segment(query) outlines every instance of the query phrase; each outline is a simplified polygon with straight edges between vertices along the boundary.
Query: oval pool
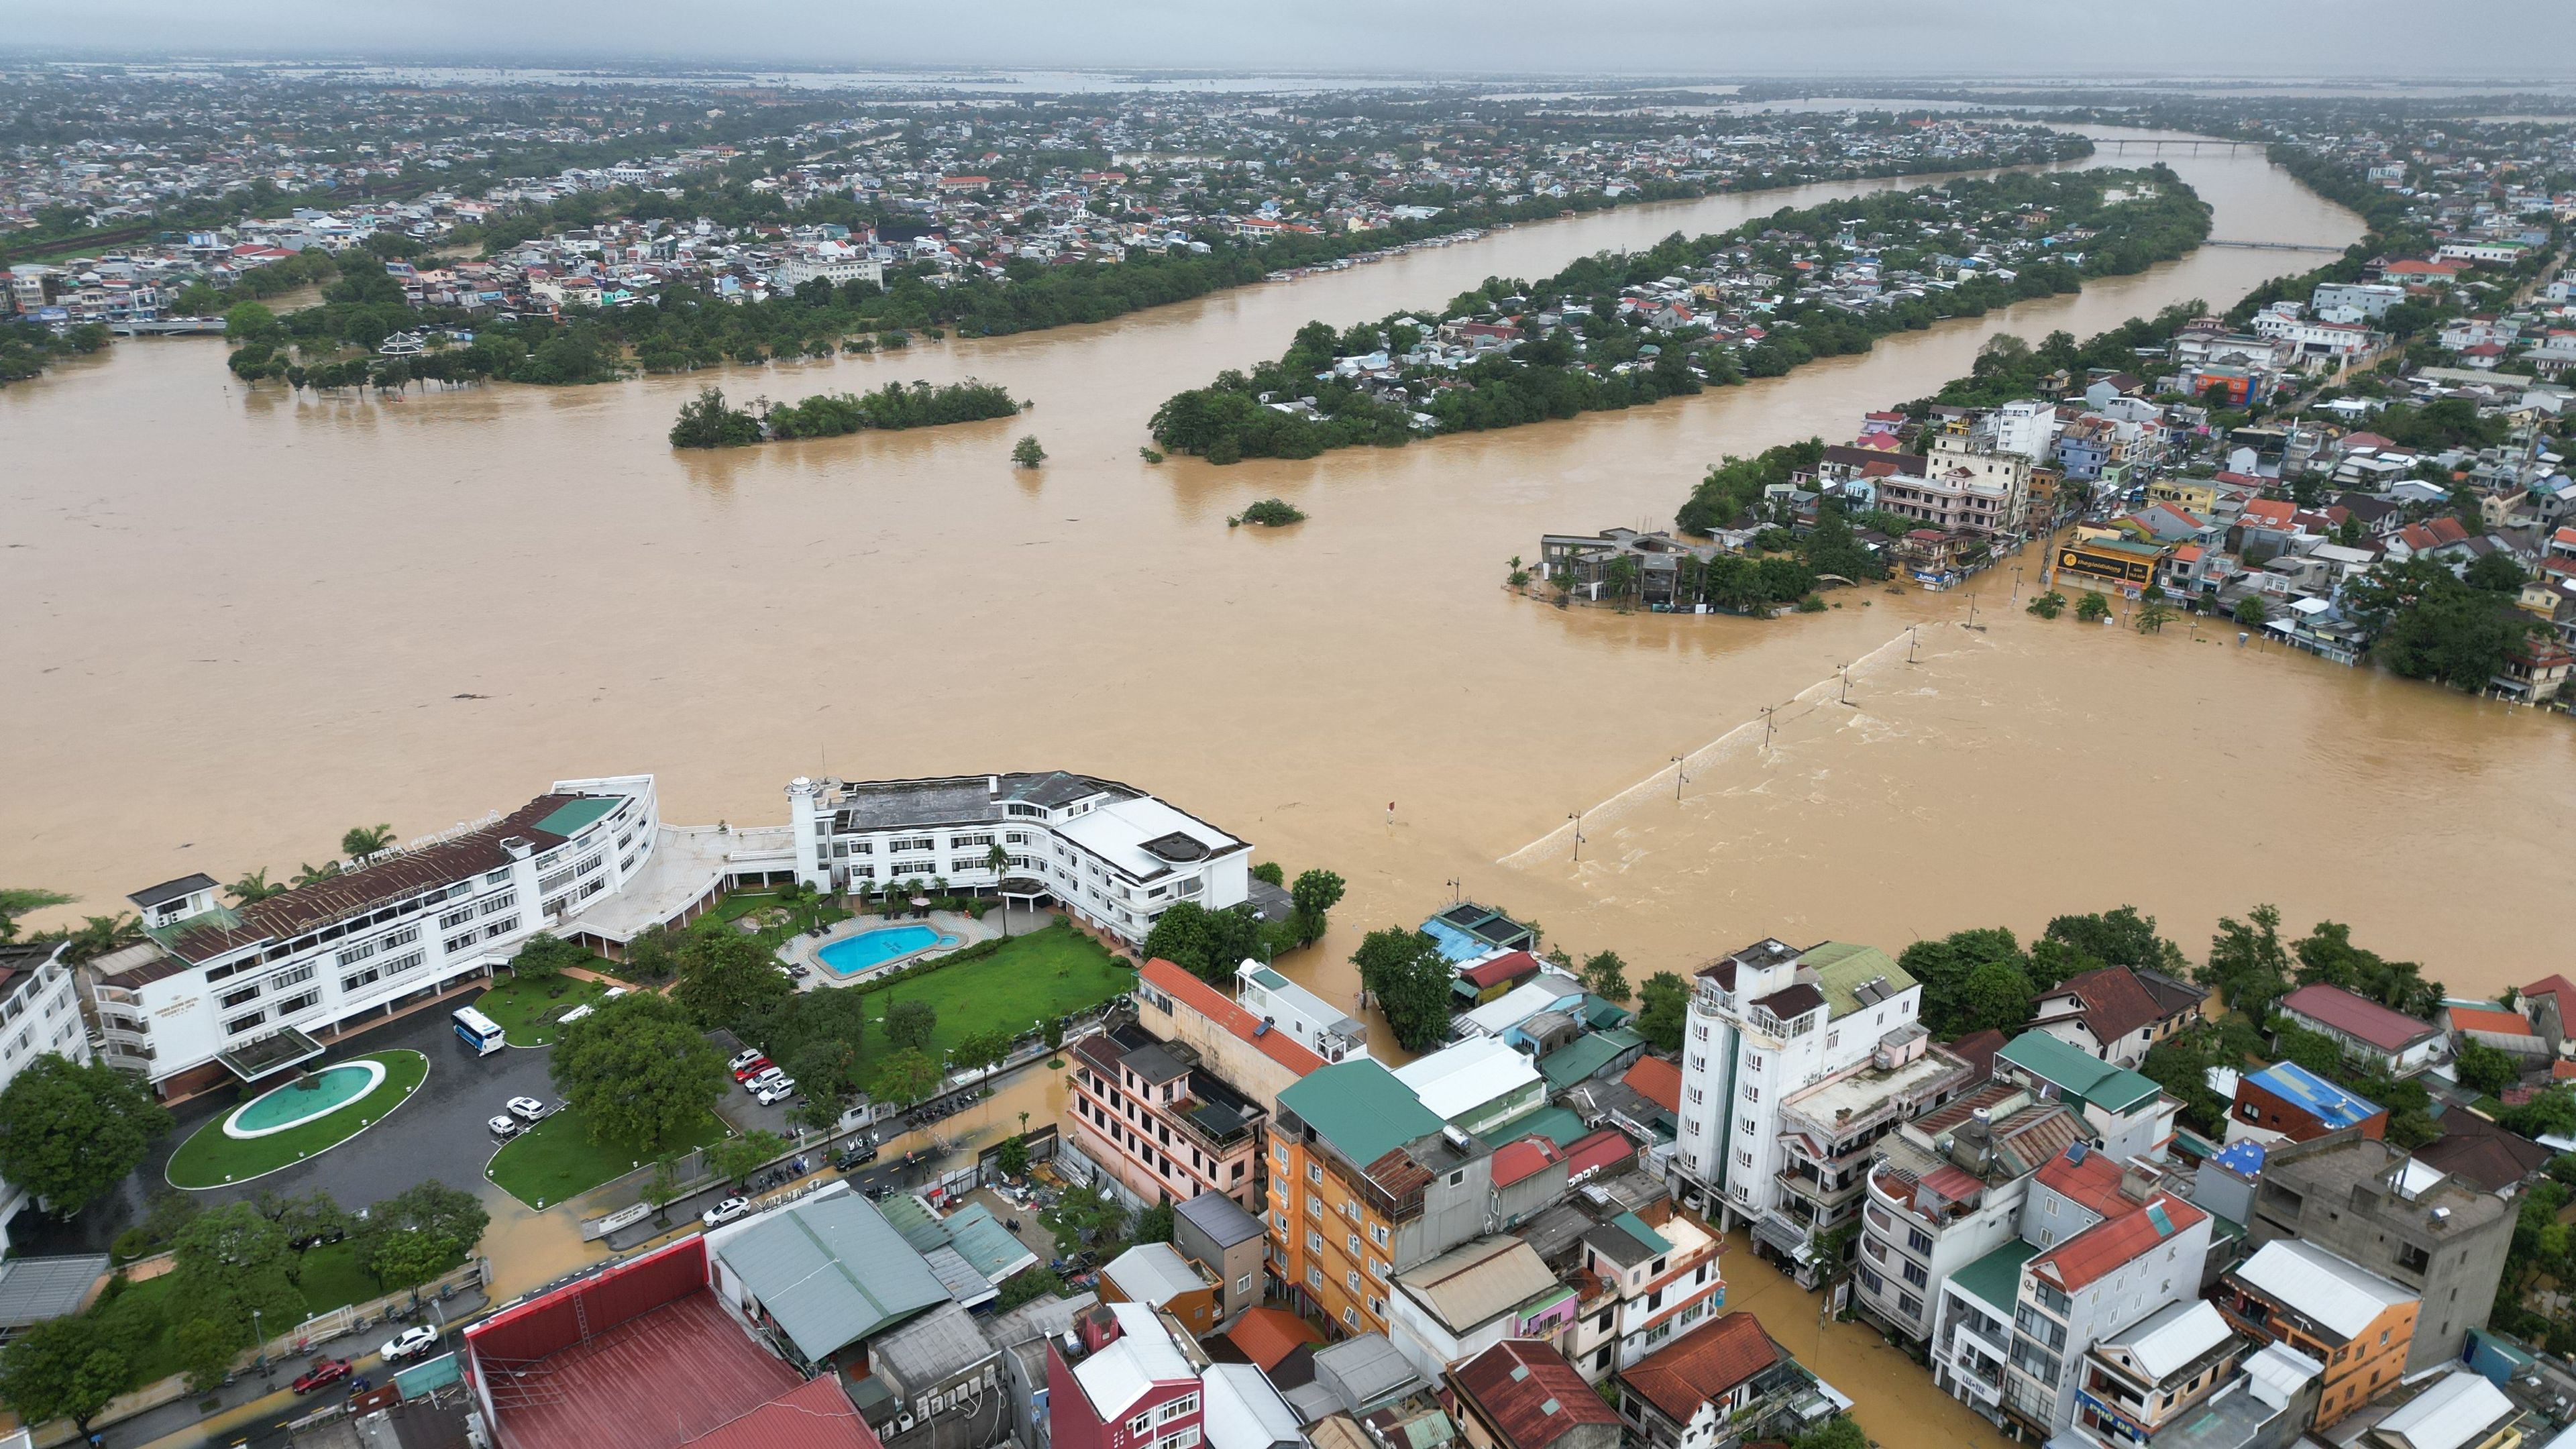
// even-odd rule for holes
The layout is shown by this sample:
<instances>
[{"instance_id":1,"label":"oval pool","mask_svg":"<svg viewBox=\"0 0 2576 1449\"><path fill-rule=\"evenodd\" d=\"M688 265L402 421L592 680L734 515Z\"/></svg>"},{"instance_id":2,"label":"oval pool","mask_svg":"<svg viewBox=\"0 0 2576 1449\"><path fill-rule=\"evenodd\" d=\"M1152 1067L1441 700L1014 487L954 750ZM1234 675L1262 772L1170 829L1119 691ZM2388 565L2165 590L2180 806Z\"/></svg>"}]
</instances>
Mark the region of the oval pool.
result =
<instances>
[{"instance_id":1,"label":"oval pool","mask_svg":"<svg viewBox=\"0 0 2576 1449\"><path fill-rule=\"evenodd\" d=\"M386 1076L385 1066L373 1060L360 1060L333 1066L273 1089L240 1106L225 1121L223 1131L232 1138L255 1138L285 1131L327 1115L371 1092Z\"/></svg>"},{"instance_id":2,"label":"oval pool","mask_svg":"<svg viewBox=\"0 0 2576 1449\"><path fill-rule=\"evenodd\" d=\"M815 952L817 960L836 976L853 976L899 958L939 946L958 944L960 939L926 924L915 923L874 928L824 944Z\"/></svg>"}]
</instances>

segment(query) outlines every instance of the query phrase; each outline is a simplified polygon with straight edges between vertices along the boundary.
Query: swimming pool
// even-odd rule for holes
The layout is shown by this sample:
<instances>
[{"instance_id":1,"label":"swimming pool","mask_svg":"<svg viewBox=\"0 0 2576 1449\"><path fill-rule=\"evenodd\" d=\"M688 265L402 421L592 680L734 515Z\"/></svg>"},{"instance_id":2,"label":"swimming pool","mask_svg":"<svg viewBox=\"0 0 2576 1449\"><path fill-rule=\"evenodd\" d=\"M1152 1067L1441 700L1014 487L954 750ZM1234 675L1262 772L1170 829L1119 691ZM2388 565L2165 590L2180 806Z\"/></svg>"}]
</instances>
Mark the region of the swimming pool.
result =
<instances>
[{"instance_id":1,"label":"swimming pool","mask_svg":"<svg viewBox=\"0 0 2576 1449\"><path fill-rule=\"evenodd\" d=\"M327 1068L269 1091L238 1108L224 1123L225 1135L235 1138L255 1138L285 1131L331 1113L369 1093L387 1075L382 1063L360 1060Z\"/></svg>"},{"instance_id":2,"label":"swimming pool","mask_svg":"<svg viewBox=\"0 0 2576 1449\"><path fill-rule=\"evenodd\" d=\"M844 977L860 974L895 959L940 946L955 946L961 939L928 925L918 923L874 928L823 945L816 951L816 958L827 970Z\"/></svg>"}]
</instances>

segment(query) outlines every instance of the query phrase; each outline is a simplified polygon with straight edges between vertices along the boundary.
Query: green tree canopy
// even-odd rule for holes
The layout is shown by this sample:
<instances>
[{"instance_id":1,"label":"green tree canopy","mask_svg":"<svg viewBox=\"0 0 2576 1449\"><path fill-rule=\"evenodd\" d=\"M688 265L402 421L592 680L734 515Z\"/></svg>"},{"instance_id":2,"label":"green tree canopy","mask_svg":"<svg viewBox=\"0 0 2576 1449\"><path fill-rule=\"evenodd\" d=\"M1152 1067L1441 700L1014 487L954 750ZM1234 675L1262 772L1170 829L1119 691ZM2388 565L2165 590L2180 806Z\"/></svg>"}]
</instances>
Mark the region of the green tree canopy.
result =
<instances>
[{"instance_id":1,"label":"green tree canopy","mask_svg":"<svg viewBox=\"0 0 2576 1449\"><path fill-rule=\"evenodd\" d=\"M1400 926L1369 932L1351 958L1358 967L1363 989L1376 999L1400 1045L1407 1051L1427 1051L1444 1039L1451 1023L1453 974L1433 941L1420 933Z\"/></svg>"},{"instance_id":2,"label":"green tree canopy","mask_svg":"<svg viewBox=\"0 0 2576 1449\"><path fill-rule=\"evenodd\" d=\"M1639 1008L1634 1027L1652 1047L1665 1052L1679 1052L1685 1030L1690 987L1681 977L1671 972L1658 972L1649 976L1639 989Z\"/></svg>"},{"instance_id":3,"label":"green tree canopy","mask_svg":"<svg viewBox=\"0 0 2576 1449\"><path fill-rule=\"evenodd\" d=\"M153 1140L168 1130L171 1118L138 1079L101 1062L78 1063L49 1052L27 1064L0 1094L0 1176L41 1198L58 1212L74 1212L119 1182L139 1164Z\"/></svg>"},{"instance_id":4,"label":"green tree canopy","mask_svg":"<svg viewBox=\"0 0 2576 1449\"><path fill-rule=\"evenodd\" d=\"M1296 913L1298 934L1302 942L1310 943L1321 936L1330 910L1343 898L1347 883L1337 873L1322 869L1309 869L1298 876L1290 890Z\"/></svg>"},{"instance_id":5,"label":"green tree canopy","mask_svg":"<svg viewBox=\"0 0 2576 1449\"><path fill-rule=\"evenodd\" d=\"M1626 962L1614 952L1605 950L1583 960L1579 977L1586 990L1608 1001L1625 1003L1632 995L1626 976Z\"/></svg>"},{"instance_id":6,"label":"green tree canopy","mask_svg":"<svg viewBox=\"0 0 2576 1449\"><path fill-rule=\"evenodd\" d=\"M1211 911L1194 901L1179 901L1163 910L1141 946L1145 957L1168 960L1206 981L1217 982L1230 981L1242 961L1259 956L1261 924L1242 906Z\"/></svg>"},{"instance_id":7,"label":"green tree canopy","mask_svg":"<svg viewBox=\"0 0 2576 1449\"><path fill-rule=\"evenodd\" d=\"M900 1108L910 1107L926 1100L937 1093L944 1079L939 1062L920 1049L906 1048L894 1052L880 1062L870 1080L868 1091L873 1100Z\"/></svg>"},{"instance_id":8,"label":"green tree canopy","mask_svg":"<svg viewBox=\"0 0 2576 1449\"><path fill-rule=\"evenodd\" d=\"M661 994L641 992L599 1004L591 1016L566 1026L551 1056L549 1074L568 1104L584 1113L594 1141L619 1143L651 1154L700 1124L727 1088L724 1062L682 1004Z\"/></svg>"},{"instance_id":9,"label":"green tree canopy","mask_svg":"<svg viewBox=\"0 0 2576 1449\"><path fill-rule=\"evenodd\" d=\"M106 1322L97 1316L81 1315L41 1321L22 1331L0 1350L0 1395L31 1429L61 1417L72 1421L77 1434L87 1435L91 1420L113 1399L136 1386L133 1359Z\"/></svg>"},{"instance_id":10,"label":"green tree canopy","mask_svg":"<svg viewBox=\"0 0 2576 1449\"><path fill-rule=\"evenodd\" d=\"M884 1024L884 1033L888 1042L897 1049L918 1051L927 1050L936 1031L937 1011L929 1001L918 999L906 999L893 1002L887 1008Z\"/></svg>"},{"instance_id":11,"label":"green tree canopy","mask_svg":"<svg viewBox=\"0 0 2576 1449\"><path fill-rule=\"evenodd\" d=\"M585 948L541 930L523 943L510 962L512 974L525 979L546 979L557 975L567 967L584 967L597 959Z\"/></svg>"},{"instance_id":12,"label":"green tree canopy","mask_svg":"<svg viewBox=\"0 0 2576 1449\"><path fill-rule=\"evenodd\" d=\"M781 971L772 949L756 936L728 927L688 931L676 956L678 980L670 993L702 1028L726 1027L739 1035L749 1031L777 1001L793 993L793 982Z\"/></svg>"}]
</instances>

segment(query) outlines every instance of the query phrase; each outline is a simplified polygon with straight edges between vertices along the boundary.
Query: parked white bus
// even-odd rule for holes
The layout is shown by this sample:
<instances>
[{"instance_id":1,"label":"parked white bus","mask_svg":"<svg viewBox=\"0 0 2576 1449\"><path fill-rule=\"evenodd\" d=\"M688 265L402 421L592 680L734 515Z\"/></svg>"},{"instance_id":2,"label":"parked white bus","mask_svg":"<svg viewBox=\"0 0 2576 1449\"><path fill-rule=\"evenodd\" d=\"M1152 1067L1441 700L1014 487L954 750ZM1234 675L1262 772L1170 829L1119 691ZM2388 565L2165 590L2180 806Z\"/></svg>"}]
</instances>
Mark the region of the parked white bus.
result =
<instances>
[{"instance_id":1,"label":"parked white bus","mask_svg":"<svg viewBox=\"0 0 2576 1449\"><path fill-rule=\"evenodd\" d=\"M458 1009L451 1014L456 1034L476 1051L478 1055L489 1054L500 1050L506 1045L503 1027L471 1006Z\"/></svg>"}]
</instances>

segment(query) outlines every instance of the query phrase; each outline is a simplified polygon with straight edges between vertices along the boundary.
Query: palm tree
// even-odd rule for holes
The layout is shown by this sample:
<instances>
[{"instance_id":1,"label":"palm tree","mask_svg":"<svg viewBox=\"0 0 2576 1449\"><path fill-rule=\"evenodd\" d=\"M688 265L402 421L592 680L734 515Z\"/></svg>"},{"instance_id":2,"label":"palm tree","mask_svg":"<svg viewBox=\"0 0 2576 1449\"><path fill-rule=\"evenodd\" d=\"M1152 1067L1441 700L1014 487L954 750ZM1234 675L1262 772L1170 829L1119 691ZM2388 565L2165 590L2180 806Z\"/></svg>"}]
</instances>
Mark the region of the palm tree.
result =
<instances>
[{"instance_id":1,"label":"palm tree","mask_svg":"<svg viewBox=\"0 0 2576 1449\"><path fill-rule=\"evenodd\" d=\"M143 939L139 918L121 912L113 915L85 917L83 927L70 933L67 939L66 955L75 962L91 960Z\"/></svg>"},{"instance_id":2,"label":"palm tree","mask_svg":"<svg viewBox=\"0 0 2576 1449\"><path fill-rule=\"evenodd\" d=\"M341 854L351 859L359 859L385 850L395 843L392 828L388 823L372 826L353 827L345 831L340 841Z\"/></svg>"},{"instance_id":3,"label":"palm tree","mask_svg":"<svg viewBox=\"0 0 2576 1449\"><path fill-rule=\"evenodd\" d=\"M17 917L34 911L71 903L77 898L60 892L39 888L0 888L0 943L15 939L18 930Z\"/></svg>"},{"instance_id":4,"label":"palm tree","mask_svg":"<svg viewBox=\"0 0 2576 1449\"><path fill-rule=\"evenodd\" d=\"M327 861L318 867L308 863L300 865L292 884L298 887L315 885L334 878L342 872L338 861Z\"/></svg>"},{"instance_id":5,"label":"palm tree","mask_svg":"<svg viewBox=\"0 0 2576 1449\"><path fill-rule=\"evenodd\" d=\"M272 883L267 878L267 871L264 867L248 873L240 879L224 888L238 904L247 905L284 893L289 887L283 883Z\"/></svg>"},{"instance_id":6,"label":"palm tree","mask_svg":"<svg viewBox=\"0 0 2576 1449\"><path fill-rule=\"evenodd\" d=\"M999 879L1009 866L1010 858L1006 849L998 843L988 849L985 866Z\"/></svg>"}]
</instances>

